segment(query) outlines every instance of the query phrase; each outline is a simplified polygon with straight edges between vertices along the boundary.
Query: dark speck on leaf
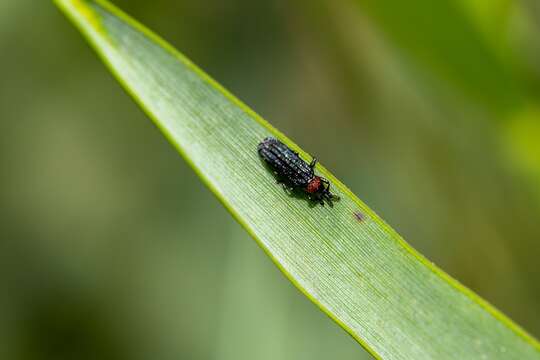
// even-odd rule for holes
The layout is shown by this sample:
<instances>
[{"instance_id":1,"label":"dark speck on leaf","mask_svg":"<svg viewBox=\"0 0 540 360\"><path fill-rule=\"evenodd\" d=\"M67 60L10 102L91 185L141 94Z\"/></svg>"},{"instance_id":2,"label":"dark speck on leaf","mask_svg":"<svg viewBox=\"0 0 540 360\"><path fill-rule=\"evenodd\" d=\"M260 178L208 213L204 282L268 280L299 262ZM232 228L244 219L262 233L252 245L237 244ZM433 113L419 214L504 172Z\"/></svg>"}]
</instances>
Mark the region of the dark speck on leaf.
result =
<instances>
[{"instance_id":1,"label":"dark speck on leaf","mask_svg":"<svg viewBox=\"0 0 540 360\"><path fill-rule=\"evenodd\" d=\"M365 216L361 212L357 211L353 213L355 214L354 215L357 221L361 222L365 220Z\"/></svg>"}]
</instances>

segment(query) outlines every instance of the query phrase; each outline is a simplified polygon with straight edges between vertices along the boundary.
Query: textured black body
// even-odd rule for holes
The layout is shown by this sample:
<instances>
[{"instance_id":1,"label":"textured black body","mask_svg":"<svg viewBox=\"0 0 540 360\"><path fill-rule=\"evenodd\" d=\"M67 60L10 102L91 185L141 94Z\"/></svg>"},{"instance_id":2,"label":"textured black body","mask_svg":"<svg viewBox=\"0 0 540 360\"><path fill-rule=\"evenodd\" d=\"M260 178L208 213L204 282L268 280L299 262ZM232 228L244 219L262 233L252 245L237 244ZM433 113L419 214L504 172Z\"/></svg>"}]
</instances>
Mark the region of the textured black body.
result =
<instances>
[{"instance_id":1,"label":"textured black body","mask_svg":"<svg viewBox=\"0 0 540 360\"><path fill-rule=\"evenodd\" d=\"M261 157L282 181L293 187L306 187L315 175L313 169L304 160L300 158L298 154L276 139L268 137L261 142L258 147L258 151Z\"/></svg>"},{"instance_id":2,"label":"textured black body","mask_svg":"<svg viewBox=\"0 0 540 360\"><path fill-rule=\"evenodd\" d=\"M314 200L323 205L325 200L332 206L332 200L340 199L329 192L330 184L326 179L315 175L314 168L317 162L315 158L309 164L302 159L297 153L275 138L267 137L258 146L258 153L277 177L277 181L282 184L289 190L301 190L308 195L309 199Z\"/></svg>"}]
</instances>

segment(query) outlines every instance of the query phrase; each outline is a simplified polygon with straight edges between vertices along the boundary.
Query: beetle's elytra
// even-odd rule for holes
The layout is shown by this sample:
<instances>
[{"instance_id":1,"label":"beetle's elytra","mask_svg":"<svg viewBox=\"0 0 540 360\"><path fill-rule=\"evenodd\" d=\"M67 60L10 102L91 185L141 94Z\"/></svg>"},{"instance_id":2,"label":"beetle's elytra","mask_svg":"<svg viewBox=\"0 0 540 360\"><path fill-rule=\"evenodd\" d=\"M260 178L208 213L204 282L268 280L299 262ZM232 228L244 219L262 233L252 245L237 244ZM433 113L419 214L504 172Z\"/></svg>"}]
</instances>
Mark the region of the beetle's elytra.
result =
<instances>
[{"instance_id":1,"label":"beetle's elytra","mask_svg":"<svg viewBox=\"0 0 540 360\"><path fill-rule=\"evenodd\" d=\"M291 191L300 190L307 194L310 200L319 202L323 207L326 200L331 206L333 200L338 200L339 196L333 195L330 191L330 182L325 178L315 175L314 168L317 162L317 158L313 158L309 164L302 159L297 153L275 138L267 137L258 145L258 152L261 158L266 162L277 178L278 183L280 183L287 189Z\"/></svg>"}]
</instances>

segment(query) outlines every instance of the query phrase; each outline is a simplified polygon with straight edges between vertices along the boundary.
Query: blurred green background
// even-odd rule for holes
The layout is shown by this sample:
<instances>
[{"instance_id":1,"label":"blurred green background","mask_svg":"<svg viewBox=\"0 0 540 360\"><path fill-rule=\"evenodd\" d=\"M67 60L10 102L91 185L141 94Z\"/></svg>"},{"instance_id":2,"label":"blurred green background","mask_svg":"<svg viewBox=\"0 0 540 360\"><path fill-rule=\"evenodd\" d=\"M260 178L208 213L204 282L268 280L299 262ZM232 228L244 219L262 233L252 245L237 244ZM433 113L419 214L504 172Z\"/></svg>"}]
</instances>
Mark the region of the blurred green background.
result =
<instances>
[{"instance_id":1,"label":"blurred green background","mask_svg":"<svg viewBox=\"0 0 540 360\"><path fill-rule=\"evenodd\" d=\"M202 184L166 140L123 91L72 26L48 0L0 0L0 230L0 359L369 359L368 354L293 287ZM424 255L511 317L536 337L540 336L540 4L535 0L293 0L156 0L116 0L116 4L158 33L306 150L318 156L324 164Z\"/></svg>"}]
</instances>

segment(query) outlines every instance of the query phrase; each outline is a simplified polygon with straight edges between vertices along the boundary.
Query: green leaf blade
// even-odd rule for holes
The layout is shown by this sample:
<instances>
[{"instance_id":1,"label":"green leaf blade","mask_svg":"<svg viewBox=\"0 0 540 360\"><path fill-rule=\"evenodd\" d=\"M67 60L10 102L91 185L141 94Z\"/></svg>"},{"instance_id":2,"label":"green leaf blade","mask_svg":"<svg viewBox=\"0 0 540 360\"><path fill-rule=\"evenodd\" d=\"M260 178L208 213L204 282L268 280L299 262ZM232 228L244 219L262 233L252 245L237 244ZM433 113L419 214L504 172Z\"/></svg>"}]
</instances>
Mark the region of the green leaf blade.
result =
<instances>
[{"instance_id":1,"label":"green leaf blade","mask_svg":"<svg viewBox=\"0 0 540 360\"><path fill-rule=\"evenodd\" d=\"M320 206L310 207L306 200L288 196L262 164L256 153L257 144L266 136L278 137L300 153L306 159L310 158L294 144L163 41L104 1L58 0L57 4L73 20L123 85L220 200L297 287L376 357L386 359L482 359L540 359L538 343L499 312L437 268L416 252L396 233L323 167L316 170L332 182L333 191L342 198L333 208Z\"/></svg>"}]
</instances>

